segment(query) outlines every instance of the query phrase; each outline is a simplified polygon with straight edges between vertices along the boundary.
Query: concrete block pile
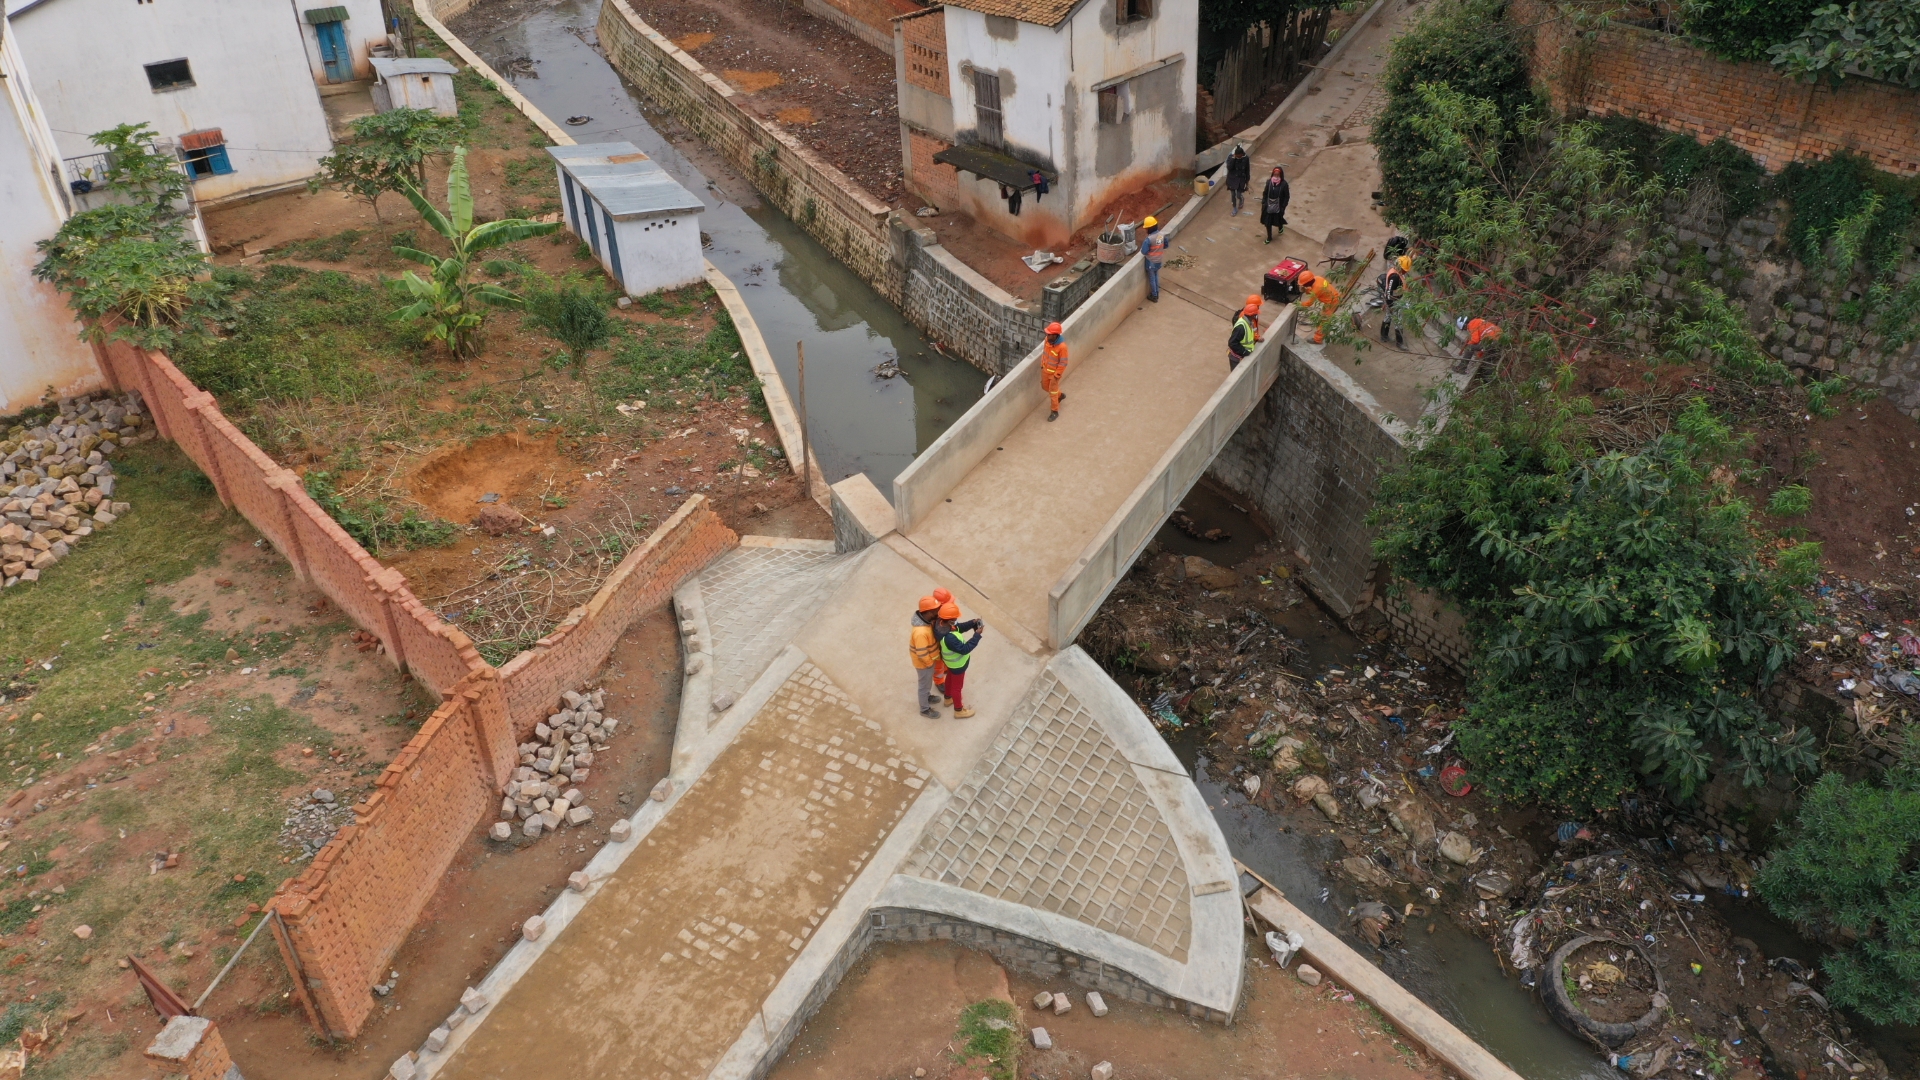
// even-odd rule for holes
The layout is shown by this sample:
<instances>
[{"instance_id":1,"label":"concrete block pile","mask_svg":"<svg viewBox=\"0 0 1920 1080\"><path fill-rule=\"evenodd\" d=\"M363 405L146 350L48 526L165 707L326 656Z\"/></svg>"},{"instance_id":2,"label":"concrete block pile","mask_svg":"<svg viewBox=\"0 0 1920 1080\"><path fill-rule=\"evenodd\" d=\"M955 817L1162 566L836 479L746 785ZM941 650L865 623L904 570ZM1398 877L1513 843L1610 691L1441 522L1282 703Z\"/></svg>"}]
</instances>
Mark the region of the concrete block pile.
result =
<instances>
[{"instance_id":1,"label":"concrete block pile","mask_svg":"<svg viewBox=\"0 0 1920 1080\"><path fill-rule=\"evenodd\" d=\"M595 817L580 786L588 777L596 754L604 753L620 722L602 714L604 689L584 693L569 691L562 695L562 706L534 729L535 740L519 744L520 762L503 791L500 818L490 832L495 840L511 840L516 830L531 840L566 826L581 826Z\"/></svg>"},{"instance_id":2,"label":"concrete block pile","mask_svg":"<svg viewBox=\"0 0 1920 1080\"><path fill-rule=\"evenodd\" d=\"M116 480L109 458L119 446L152 438L155 431L136 393L121 395L102 394L63 400L56 417L36 426L12 425L0 440L0 575L6 587L38 581L42 572L67 556L80 541L130 511L130 504L113 499Z\"/></svg>"}]
</instances>

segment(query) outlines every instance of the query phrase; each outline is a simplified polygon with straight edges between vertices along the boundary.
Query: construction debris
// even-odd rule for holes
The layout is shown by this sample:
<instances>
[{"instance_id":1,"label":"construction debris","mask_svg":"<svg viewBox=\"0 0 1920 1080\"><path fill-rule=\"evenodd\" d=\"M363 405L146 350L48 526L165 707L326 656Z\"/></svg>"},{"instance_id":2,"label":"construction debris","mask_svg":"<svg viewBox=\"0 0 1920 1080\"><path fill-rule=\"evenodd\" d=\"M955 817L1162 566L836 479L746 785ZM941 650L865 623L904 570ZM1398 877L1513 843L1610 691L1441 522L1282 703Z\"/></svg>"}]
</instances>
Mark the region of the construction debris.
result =
<instances>
[{"instance_id":1,"label":"construction debris","mask_svg":"<svg viewBox=\"0 0 1920 1080\"><path fill-rule=\"evenodd\" d=\"M565 827L582 825L592 820L595 812L585 804L587 796L581 785L588 779L595 754L604 754L620 722L603 714L605 691L599 688L585 693L566 691L559 708L534 729L535 740L519 744L520 762L502 791L500 818L489 833L496 841L510 842L516 827L529 840Z\"/></svg>"}]
</instances>

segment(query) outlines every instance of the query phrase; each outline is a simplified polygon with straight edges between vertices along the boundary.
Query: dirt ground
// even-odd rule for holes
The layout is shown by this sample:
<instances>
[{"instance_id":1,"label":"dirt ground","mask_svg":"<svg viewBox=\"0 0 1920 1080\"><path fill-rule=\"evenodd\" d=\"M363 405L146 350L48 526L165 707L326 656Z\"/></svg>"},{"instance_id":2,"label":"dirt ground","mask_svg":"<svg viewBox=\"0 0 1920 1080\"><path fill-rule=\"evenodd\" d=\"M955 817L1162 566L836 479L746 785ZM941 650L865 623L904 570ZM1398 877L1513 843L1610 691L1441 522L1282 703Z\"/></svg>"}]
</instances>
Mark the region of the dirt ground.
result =
<instances>
[{"instance_id":1,"label":"dirt ground","mask_svg":"<svg viewBox=\"0 0 1920 1080\"><path fill-rule=\"evenodd\" d=\"M1385 1028L1378 1014L1328 981L1313 989L1273 967L1252 942L1241 1011L1231 1028L1110 998L1107 1017L1093 1017L1078 986L1011 974L989 955L945 942L875 945L849 973L771 1073L772 1080L887 1080L921 1075L933 1080L975 1080L986 1075L978 1065L957 1060L955 1030L962 1008L995 997L1014 1003L1022 1029L1018 1076L1043 1080L1085 1077L1092 1065L1108 1060L1125 1080L1173 1080L1178 1077L1206 1077L1221 1080L1328 1077L1356 1080L1444 1076L1443 1070ZM1039 991L1068 991L1074 1006L1065 1016L1031 1008ZM1044 1026L1053 1041L1053 1050L1035 1051L1025 1029Z\"/></svg>"}]
</instances>

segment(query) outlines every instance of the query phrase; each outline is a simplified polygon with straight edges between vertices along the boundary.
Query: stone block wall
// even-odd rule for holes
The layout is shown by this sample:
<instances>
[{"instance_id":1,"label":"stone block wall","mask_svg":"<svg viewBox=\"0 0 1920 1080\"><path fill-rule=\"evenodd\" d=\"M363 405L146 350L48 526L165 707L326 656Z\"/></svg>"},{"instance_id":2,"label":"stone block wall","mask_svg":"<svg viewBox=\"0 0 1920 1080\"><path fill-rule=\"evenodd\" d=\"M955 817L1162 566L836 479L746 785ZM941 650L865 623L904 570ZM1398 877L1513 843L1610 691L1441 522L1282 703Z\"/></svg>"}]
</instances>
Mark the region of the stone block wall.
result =
<instances>
[{"instance_id":1,"label":"stone block wall","mask_svg":"<svg viewBox=\"0 0 1920 1080\"><path fill-rule=\"evenodd\" d=\"M1438 662L1458 672L1465 672L1472 654L1472 644L1463 616L1442 595L1401 582L1398 590L1383 589L1377 591L1373 605L1384 615L1396 638L1403 646L1423 651L1424 656L1416 652L1415 658L1423 663Z\"/></svg>"},{"instance_id":2,"label":"stone block wall","mask_svg":"<svg viewBox=\"0 0 1920 1080\"><path fill-rule=\"evenodd\" d=\"M904 218L895 218L905 242L901 245L906 253L906 281L900 305L910 320L938 339L946 349L991 374L1005 374L1038 346L1049 318L1040 311L1021 307L1013 298L946 251L930 230L907 230Z\"/></svg>"},{"instance_id":3,"label":"stone block wall","mask_svg":"<svg viewBox=\"0 0 1920 1080\"><path fill-rule=\"evenodd\" d=\"M1213 480L1250 500L1304 565L1303 583L1341 617L1349 617L1374 603L1375 564L1366 520L1379 476L1404 460L1405 451L1397 437L1373 418L1321 369L1331 366L1316 357L1309 359L1290 347L1283 349L1276 381L1215 460L1208 474Z\"/></svg>"},{"instance_id":4,"label":"stone block wall","mask_svg":"<svg viewBox=\"0 0 1920 1080\"><path fill-rule=\"evenodd\" d=\"M1623 114L1692 135L1704 142L1723 136L1755 156L1772 173L1795 161L1819 159L1845 147L1869 157L1878 167L1898 175L1920 175L1920 92L1860 78L1847 79L1836 87L1789 79L1765 62L1729 63L1705 53L1677 36L1621 24L1603 32L1586 49L1575 49L1569 21L1550 17L1542 0L1514 0L1507 9L1514 25L1531 28L1534 37L1532 63L1536 79L1545 83L1557 107L1582 109L1597 115Z\"/></svg>"}]
</instances>

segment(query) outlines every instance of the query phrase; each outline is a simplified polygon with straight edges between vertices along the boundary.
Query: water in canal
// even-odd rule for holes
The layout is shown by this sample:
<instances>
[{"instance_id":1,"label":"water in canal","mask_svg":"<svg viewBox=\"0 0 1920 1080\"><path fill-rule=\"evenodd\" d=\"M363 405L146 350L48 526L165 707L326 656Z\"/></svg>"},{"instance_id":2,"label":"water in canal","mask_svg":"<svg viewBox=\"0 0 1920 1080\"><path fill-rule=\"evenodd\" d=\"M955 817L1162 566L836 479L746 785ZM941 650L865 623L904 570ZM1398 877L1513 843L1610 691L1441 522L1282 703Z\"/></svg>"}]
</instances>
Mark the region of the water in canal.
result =
<instances>
[{"instance_id":1,"label":"water in canal","mask_svg":"<svg viewBox=\"0 0 1920 1080\"><path fill-rule=\"evenodd\" d=\"M523 22L463 39L500 71L512 57L531 57L539 77L518 79L513 84L550 118L591 117L569 133L579 142L629 141L647 153L708 204L700 225L710 242L706 257L740 288L792 396L797 398L797 342L806 345L809 434L813 452L830 482L864 471L890 497L893 477L980 397L987 376L969 364L943 356L893 307L780 212L760 202L735 177L710 177L661 135L642 113L640 100L591 44L599 13L599 0L563 0L533 12ZM893 358L904 374L892 379L877 377L872 370Z\"/></svg>"},{"instance_id":2,"label":"water in canal","mask_svg":"<svg viewBox=\"0 0 1920 1080\"><path fill-rule=\"evenodd\" d=\"M723 178L740 199L728 198L643 116L639 100L592 46L599 0L561 0L514 25L465 39L500 71L514 56L534 59L540 77L516 81L516 87L552 118L592 117L571 133L581 142L628 140L651 155L708 204L701 228L712 240L706 256L740 287L791 390L796 382L795 342L806 343L811 437L823 469L832 481L863 470L889 495L891 479L980 396L986 377L967 364L941 356L896 310L776 210L752 199L732 177ZM1434 935L1408 935L1405 947L1377 958L1385 970L1530 1080L1611 1080L1618 1075L1590 1047L1551 1023L1532 995L1505 976L1487 945L1439 917ZM1370 948L1344 932L1346 908L1361 899L1321 868L1334 853L1312 839L1279 830L1280 821L1210 774L1206 755L1197 742L1176 742L1236 856L1284 890L1300 907L1367 953ZM1357 647L1307 604L1289 634L1329 650ZM1256 527L1224 495L1197 491L1187 502L1195 517L1219 518L1252 537ZM873 367L896 358L905 377L889 380L872 375Z\"/></svg>"}]
</instances>

